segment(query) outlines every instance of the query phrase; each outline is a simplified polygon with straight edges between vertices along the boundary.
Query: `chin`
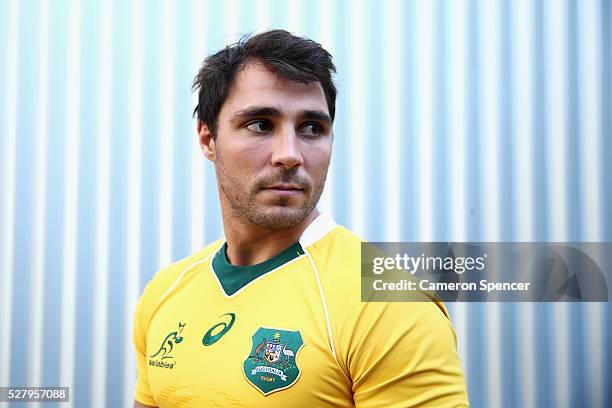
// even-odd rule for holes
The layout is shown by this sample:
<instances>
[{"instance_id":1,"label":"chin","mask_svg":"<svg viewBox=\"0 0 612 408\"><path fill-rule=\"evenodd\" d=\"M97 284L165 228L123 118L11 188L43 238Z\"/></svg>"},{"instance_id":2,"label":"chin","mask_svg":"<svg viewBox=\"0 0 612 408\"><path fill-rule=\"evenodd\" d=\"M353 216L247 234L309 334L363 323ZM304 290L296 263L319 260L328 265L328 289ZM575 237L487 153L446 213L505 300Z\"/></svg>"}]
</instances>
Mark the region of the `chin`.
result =
<instances>
[{"instance_id":1,"label":"chin","mask_svg":"<svg viewBox=\"0 0 612 408\"><path fill-rule=\"evenodd\" d=\"M255 224L263 228L276 230L292 228L304 221L314 207L312 208L301 206L302 207L288 206L273 206L253 212L249 218Z\"/></svg>"}]
</instances>

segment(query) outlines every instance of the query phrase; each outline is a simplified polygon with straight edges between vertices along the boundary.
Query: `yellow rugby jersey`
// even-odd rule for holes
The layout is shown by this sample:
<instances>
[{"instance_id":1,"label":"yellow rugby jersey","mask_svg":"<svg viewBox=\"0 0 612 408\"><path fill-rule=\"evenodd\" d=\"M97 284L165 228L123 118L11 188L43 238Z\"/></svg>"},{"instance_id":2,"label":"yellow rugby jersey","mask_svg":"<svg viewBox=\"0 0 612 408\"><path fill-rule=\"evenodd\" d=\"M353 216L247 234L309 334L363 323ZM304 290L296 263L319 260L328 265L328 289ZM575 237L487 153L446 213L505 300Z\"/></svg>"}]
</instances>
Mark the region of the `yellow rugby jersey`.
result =
<instances>
[{"instance_id":1,"label":"yellow rugby jersey","mask_svg":"<svg viewBox=\"0 0 612 408\"><path fill-rule=\"evenodd\" d=\"M465 383L456 349L456 336L443 305L432 302L388 303L364 303L360 301L360 239L322 214L313 221L296 244L264 263L243 267L230 265L227 261L225 240L219 240L197 253L161 270L146 287L137 306L134 329L134 341L137 354L138 377L134 398L142 404L164 407L386 407L445 407L468 406Z\"/></svg>"}]
</instances>

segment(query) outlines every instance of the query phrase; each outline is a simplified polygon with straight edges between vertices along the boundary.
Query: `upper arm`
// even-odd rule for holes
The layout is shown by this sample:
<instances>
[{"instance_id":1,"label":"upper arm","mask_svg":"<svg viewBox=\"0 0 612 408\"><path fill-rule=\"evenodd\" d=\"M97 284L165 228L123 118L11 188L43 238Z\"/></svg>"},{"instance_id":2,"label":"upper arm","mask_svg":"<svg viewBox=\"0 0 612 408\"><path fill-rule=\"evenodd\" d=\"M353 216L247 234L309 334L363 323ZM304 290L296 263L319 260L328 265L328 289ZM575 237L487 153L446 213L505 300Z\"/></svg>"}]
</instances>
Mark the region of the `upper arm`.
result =
<instances>
[{"instance_id":1,"label":"upper arm","mask_svg":"<svg viewBox=\"0 0 612 408\"><path fill-rule=\"evenodd\" d=\"M147 287L143 293L139 300L137 306L134 319L133 336L133 341L135 349L137 361L137 379L135 393L135 406L152 406L156 406L150 389L147 369L146 356L146 328L148 325L146 321L148 317L147 308ZM146 405L138 401L146 403Z\"/></svg>"},{"instance_id":2,"label":"upper arm","mask_svg":"<svg viewBox=\"0 0 612 408\"><path fill-rule=\"evenodd\" d=\"M347 362L353 385L354 400L356 408L393 407L464 407L469 405L463 374L457 352L456 335L450 322L434 302L397 302L395 303L364 303L355 325Z\"/></svg>"}]
</instances>

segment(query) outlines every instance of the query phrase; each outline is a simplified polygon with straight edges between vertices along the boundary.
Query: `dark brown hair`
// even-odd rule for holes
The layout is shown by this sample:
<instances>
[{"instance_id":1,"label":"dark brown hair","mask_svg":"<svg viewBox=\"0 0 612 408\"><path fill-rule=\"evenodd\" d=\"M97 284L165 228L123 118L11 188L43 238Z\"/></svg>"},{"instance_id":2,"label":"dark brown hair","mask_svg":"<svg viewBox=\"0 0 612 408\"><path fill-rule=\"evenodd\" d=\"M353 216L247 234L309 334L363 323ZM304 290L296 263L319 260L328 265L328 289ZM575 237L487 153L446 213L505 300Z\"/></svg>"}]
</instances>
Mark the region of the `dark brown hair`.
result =
<instances>
[{"instance_id":1,"label":"dark brown hair","mask_svg":"<svg viewBox=\"0 0 612 408\"><path fill-rule=\"evenodd\" d=\"M198 103L194 110L193 115L208 126L214 137L216 132L217 118L223 104L227 98L234 79L238 71L250 62L256 61L261 63L268 69L284 79L306 83L318 81L322 86L326 99L330 116L333 120L335 116L336 89L332 76L336 71L330 54L319 44L309 39L296 36L284 30L271 30L253 36L249 35L244 36L236 43L230 45L205 59L193 81L192 90L198 93Z\"/></svg>"}]
</instances>

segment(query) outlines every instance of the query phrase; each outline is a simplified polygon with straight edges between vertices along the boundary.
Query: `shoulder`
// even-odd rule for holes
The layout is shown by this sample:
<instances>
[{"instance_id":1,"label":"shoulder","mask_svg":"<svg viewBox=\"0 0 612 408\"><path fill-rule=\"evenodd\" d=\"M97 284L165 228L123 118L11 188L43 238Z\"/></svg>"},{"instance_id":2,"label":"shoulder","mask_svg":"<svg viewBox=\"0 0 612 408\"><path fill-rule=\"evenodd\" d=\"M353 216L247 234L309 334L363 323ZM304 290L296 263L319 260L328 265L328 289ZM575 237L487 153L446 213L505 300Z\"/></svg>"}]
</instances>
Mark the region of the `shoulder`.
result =
<instances>
[{"instance_id":1,"label":"shoulder","mask_svg":"<svg viewBox=\"0 0 612 408\"><path fill-rule=\"evenodd\" d=\"M324 236L309 247L308 251L312 256L327 289L333 293L342 292L343 303L346 307L348 301L356 306L363 307L361 296L361 253L364 245L368 245L367 241L343 226L337 225ZM431 304L426 307L434 306L433 309L447 318L449 314L443 302L423 292L423 301ZM372 245L366 250L372 251Z\"/></svg>"},{"instance_id":2,"label":"shoulder","mask_svg":"<svg viewBox=\"0 0 612 408\"><path fill-rule=\"evenodd\" d=\"M423 301L405 302L371 302L362 300L361 259L362 245L368 243L356 234L344 227L337 225L324 236L308 248L321 280L323 294L328 305L331 322L339 338L339 348L347 351L351 338L361 331L364 336L386 336L391 329L400 330L414 338L420 338L426 334L434 337L441 333L450 334L451 344L455 339L446 307L442 302L423 294ZM371 330L375 325L380 330Z\"/></svg>"},{"instance_id":3,"label":"shoulder","mask_svg":"<svg viewBox=\"0 0 612 408\"><path fill-rule=\"evenodd\" d=\"M360 303L361 245L364 240L353 232L340 225L334 225L333 228L329 228L326 234L305 249L310 256L320 278L323 291L329 303L335 304L337 300L343 305L342 309L349 304L355 305Z\"/></svg>"},{"instance_id":4,"label":"shoulder","mask_svg":"<svg viewBox=\"0 0 612 408\"><path fill-rule=\"evenodd\" d=\"M347 266L359 264L360 246L364 240L346 228L340 225L334 225L319 239L305 248L318 262L333 262L335 261Z\"/></svg>"},{"instance_id":5,"label":"shoulder","mask_svg":"<svg viewBox=\"0 0 612 408\"><path fill-rule=\"evenodd\" d=\"M320 214L307 229L300 240L301 244L311 261L317 275L321 282L324 291L336 289L340 286L345 287L348 283L353 288L359 284L360 247L363 240L348 229L338 224L327 214ZM352 288L345 288L350 291Z\"/></svg>"},{"instance_id":6,"label":"shoulder","mask_svg":"<svg viewBox=\"0 0 612 408\"><path fill-rule=\"evenodd\" d=\"M146 290L153 292L162 294L171 287L174 282L184 273L193 267L208 260L219 248L223 240L219 239L200 250L184 258L164 267L157 272L147 286Z\"/></svg>"},{"instance_id":7,"label":"shoulder","mask_svg":"<svg viewBox=\"0 0 612 408\"><path fill-rule=\"evenodd\" d=\"M144 289L140 298L137 310L137 316L142 323L146 324L150 319L158 305L167 292L171 291L184 277L187 274L197 266L208 261L213 254L218 250L224 239L219 239L202 249L186 257L160 269L147 284Z\"/></svg>"}]
</instances>

